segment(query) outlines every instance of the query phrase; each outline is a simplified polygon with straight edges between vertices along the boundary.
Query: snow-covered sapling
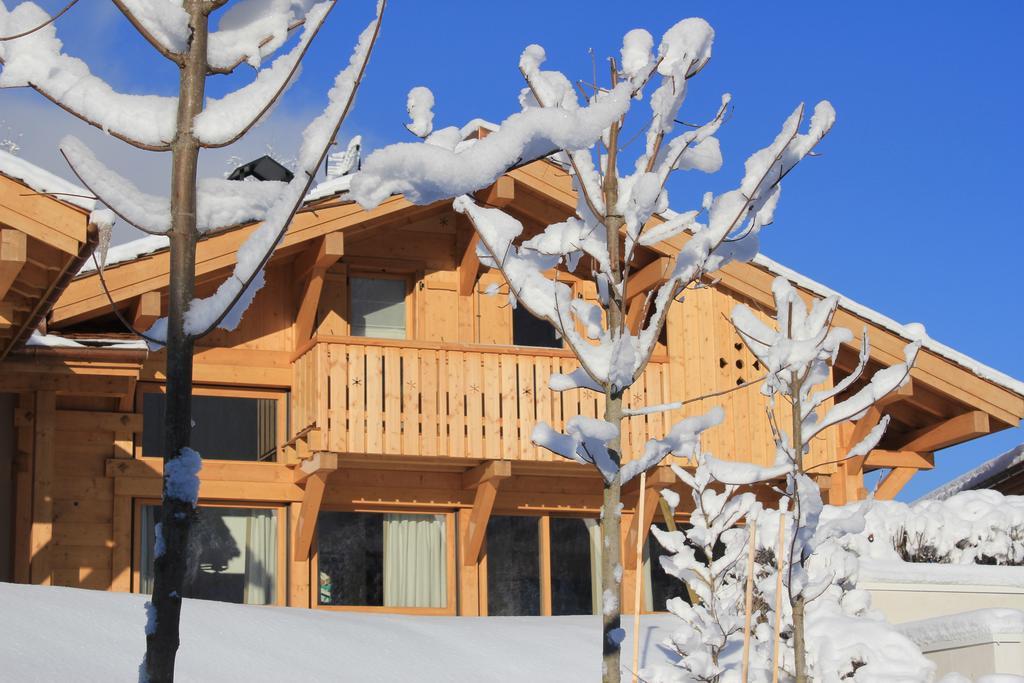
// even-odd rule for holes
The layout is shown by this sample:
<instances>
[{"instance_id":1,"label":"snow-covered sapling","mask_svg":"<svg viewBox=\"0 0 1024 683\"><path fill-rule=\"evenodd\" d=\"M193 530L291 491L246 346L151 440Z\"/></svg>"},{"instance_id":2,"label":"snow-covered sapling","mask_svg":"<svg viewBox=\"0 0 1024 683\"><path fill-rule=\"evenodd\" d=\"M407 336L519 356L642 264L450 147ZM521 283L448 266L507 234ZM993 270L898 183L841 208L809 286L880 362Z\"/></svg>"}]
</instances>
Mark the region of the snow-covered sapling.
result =
<instances>
[{"instance_id":1,"label":"snow-covered sapling","mask_svg":"<svg viewBox=\"0 0 1024 683\"><path fill-rule=\"evenodd\" d=\"M118 92L90 70L86 63L63 52L56 21L74 2L53 18L31 1L10 9L0 0L0 87L30 87L80 119L139 149L172 153L170 196L145 195L128 179L103 165L83 143L68 136L60 148L78 178L121 219L147 233L167 236L170 248L169 314L145 331L135 330L151 344L167 346L167 388L164 484L161 530L164 552L155 560L153 606L147 629L146 678L151 681L173 680L188 533L195 510L195 493L178 484L195 479L199 458L190 445L192 356L195 341L219 326L233 330L263 281L262 271L302 201L350 107L379 29L384 0L378 2L376 16L361 34L347 66L336 75L325 109L304 131L294 179L289 182L239 182L216 179L196 180L200 149L227 146L239 140L269 113L298 73L301 60L337 1L285 2L269 0L133 0L114 0L114 4L151 47L178 67L179 80L177 96L137 95ZM196 243L206 231L256 221L263 221L239 249L233 274L208 298L194 298ZM231 73L244 64L256 69L252 81L220 97L206 97L205 90L209 76ZM299 27L302 32L293 46L264 66L262 62L276 54ZM220 11L216 30L210 26L213 13ZM131 328L116 307L113 311Z\"/></svg>"},{"instance_id":2,"label":"snow-covered sapling","mask_svg":"<svg viewBox=\"0 0 1024 683\"><path fill-rule=\"evenodd\" d=\"M684 582L699 600L693 606L677 596L667 602L668 609L682 620L682 626L670 636L668 643L680 657L676 664L685 674L683 681L717 682L725 670L723 656L728 645L735 645L737 633L741 639L744 625L744 556L748 542L749 527L737 527L741 521L751 522L750 512L758 506L753 493L747 492L735 495L737 486L729 485L713 488L714 479L706 455L699 455L694 474L674 465L674 472L690 489L694 507L686 530L664 531L652 526L653 533L670 554L661 556L660 563L666 572ZM738 654L738 649L733 647L733 655Z\"/></svg>"},{"instance_id":3,"label":"snow-covered sapling","mask_svg":"<svg viewBox=\"0 0 1024 683\"><path fill-rule=\"evenodd\" d=\"M803 104L794 109L771 144L748 157L740 184L720 194L707 193L700 207L658 220L670 206L665 183L675 171L717 172L723 163L716 135L729 110L729 94L702 125L675 132L690 82L710 60L714 32L704 20L691 17L672 26L657 45L649 32L638 28L624 35L620 59L610 59L607 83L575 86L562 72L544 69L546 50L535 44L525 48L518 63L525 85L520 94L521 110L504 120L498 130L479 140L468 140L457 127L434 130L429 108L433 98L424 87L415 89L408 98L411 130L424 141L391 145L371 154L351 183L352 196L368 208L397 193L420 205L455 196L454 208L467 217L479 236L478 253L483 266L499 269L509 286L511 303L550 323L580 363L575 372L551 377L553 391L590 389L605 395L603 416L570 418L564 434L540 423L532 434L535 443L567 458L597 468L603 480L602 587L621 606L620 502L622 485L672 454L691 455L697 434L716 422L717 416L685 418L663 438L649 441L639 453L622 453L622 419L638 413L679 409L681 402L651 407L625 407L622 397L645 369L665 323L667 312L683 291L731 261L751 259L756 254L760 229L772 221L783 178L814 148L834 123L834 111L826 101L816 105L806 133L799 130L805 115ZM508 212L479 204L471 194L490 185L512 168L548 156L569 171L577 197L575 215L527 236L522 223ZM643 250L655 247L676 255L664 281L648 292L634 291L631 282ZM620 611L616 609L603 614L604 680L620 680ZM570 286L556 277L559 269L593 281L599 303L578 299ZM641 144L628 147L628 122Z\"/></svg>"},{"instance_id":4,"label":"snow-covered sapling","mask_svg":"<svg viewBox=\"0 0 1024 683\"><path fill-rule=\"evenodd\" d=\"M812 440L830 427L859 418L874 404L906 383L922 341L914 340L904 349L904 361L876 372L867 383L849 397L837 400L860 379L869 359L870 349L866 329L863 336L858 363L850 374L832 385L830 379L841 345L854 339L850 330L833 326L833 318L839 303L836 295L814 301L810 309L785 277L774 280L775 325L765 323L746 305L735 306L731 319L742 340L768 371L761 392L769 398L769 417L776 449L776 460L772 471L751 479L764 479L786 473L786 491L796 523L789 540L786 583L793 622L794 673L798 683L807 681L805 605L827 587L809 576L808 565L818 548L826 539L819 528L821 499L817 484L807 473L811 469L804 460ZM854 444L842 459L864 456L878 444L890 419L886 416L858 443ZM919 325L907 327L919 335L924 335ZM789 417L788 433L784 418Z\"/></svg>"}]
</instances>

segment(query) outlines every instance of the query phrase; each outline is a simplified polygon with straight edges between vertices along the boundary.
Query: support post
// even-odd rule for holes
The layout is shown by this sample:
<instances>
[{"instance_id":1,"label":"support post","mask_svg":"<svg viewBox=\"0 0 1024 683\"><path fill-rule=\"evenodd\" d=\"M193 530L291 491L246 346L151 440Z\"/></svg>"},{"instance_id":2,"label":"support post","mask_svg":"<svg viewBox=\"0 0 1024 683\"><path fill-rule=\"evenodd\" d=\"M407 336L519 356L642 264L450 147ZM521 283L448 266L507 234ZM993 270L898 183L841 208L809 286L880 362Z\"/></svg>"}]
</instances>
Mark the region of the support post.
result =
<instances>
[{"instance_id":1,"label":"support post","mask_svg":"<svg viewBox=\"0 0 1024 683\"><path fill-rule=\"evenodd\" d=\"M463 474L463 488L476 490L472 511L468 521L466 537L466 548L463 558L463 565L475 565L479 562L480 553L486 534L486 529L501 480L511 476L511 463L507 461L492 461L473 468Z\"/></svg>"}]
</instances>

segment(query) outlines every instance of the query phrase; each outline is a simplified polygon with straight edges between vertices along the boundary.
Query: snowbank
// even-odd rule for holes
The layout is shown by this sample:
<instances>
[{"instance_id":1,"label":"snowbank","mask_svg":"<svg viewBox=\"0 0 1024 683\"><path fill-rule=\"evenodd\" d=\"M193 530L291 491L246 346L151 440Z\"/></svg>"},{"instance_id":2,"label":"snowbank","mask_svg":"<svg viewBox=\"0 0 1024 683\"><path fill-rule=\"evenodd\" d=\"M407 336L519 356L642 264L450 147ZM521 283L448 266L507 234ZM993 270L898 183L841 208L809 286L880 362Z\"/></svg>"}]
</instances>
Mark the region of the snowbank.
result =
<instances>
[{"instance_id":1,"label":"snowbank","mask_svg":"<svg viewBox=\"0 0 1024 683\"><path fill-rule=\"evenodd\" d=\"M518 681L567 683L600 679L600 622L598 617L491 617L483 618L408 616L236 605L185 599L182 614L182 644L177 661L178 681L416 681L474 683ZM0 584L0 659L0 679L15 681L134 681L144 652L145 596L66 588ZM641 623L641 666L667 661L659 645L676 623L671 615L645 616ZM623 646L623 663L631 663L630 637ZM623 626L631 633L631 622L625 618Z\"/></svg>"}]
</instances>

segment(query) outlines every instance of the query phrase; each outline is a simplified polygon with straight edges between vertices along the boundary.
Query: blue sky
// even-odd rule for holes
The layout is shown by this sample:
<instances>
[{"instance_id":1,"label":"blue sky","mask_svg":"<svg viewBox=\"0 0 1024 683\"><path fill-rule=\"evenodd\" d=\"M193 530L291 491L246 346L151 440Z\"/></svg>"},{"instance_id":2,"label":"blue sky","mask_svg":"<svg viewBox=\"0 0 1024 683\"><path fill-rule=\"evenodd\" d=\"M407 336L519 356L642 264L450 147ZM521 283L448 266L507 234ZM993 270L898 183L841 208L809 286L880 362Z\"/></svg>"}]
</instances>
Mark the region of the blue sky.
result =
<instances>
[{"instance_id":1,"label":"blue sky","mask_svg":"<svg viewBox=\"0 0 1024 683\"><path fill-rule=\"evenodd\" d=\"M771 257L899 321L922 321L934 338L1012 376L1023 379L1020 257L1024 250L1024 221L1018 208L1024 151L1019 29L1024 23L1024 3L974 3L967 12L959 2L907 3L600 2L519 0L514 3L391 1L379 45L343 137L359 132L368 148L405 139L405 94L414 85L427 85L436 93L436 125L459 125L475 117L498 121L518 109L518 53L530 42L545 45L551 66L574 78L591 79L591 48L605 74L603 58L617 53L624 32L641 26L657 36L682 17L703 16L716 28L714 55L708 68L693 82L684 114L690 122L710 118L722 92L733 93L734 113L720 134L726 165L718 176L682 175L670 185L674 208L691 208L705 190L722 190L739 177L746 155L767 143L796 103L830 99L838 113L838 123L821 149L822 156L807 160L786 183L775 224L764 232L763 251ZM89 60L94 70L123 91L174 93L174 73L169 63L154 55L108 4L86 0L58 23L68 50ZM243 159L269 146L287 158L307 117L320 107L326 82L346 59L353 38L372 14L371 0L343 0L312 49L302 77L273 117L237 155ZM24 156L61 173L55 131L80 133L108 159L130 168L148 189L161 189L167 157L136 154L74 123L30 92L0 93L0 138L19 134ZM935 471L919 474L904 490L909 499L1024 440L1022 429L1013 429L940 453ZM231 151L209 158L207 172L223 172ZM215 95L232 82L211 85ZM41 3L50 9L64 4L55 0Z\"/></svg>"}]
</instances>

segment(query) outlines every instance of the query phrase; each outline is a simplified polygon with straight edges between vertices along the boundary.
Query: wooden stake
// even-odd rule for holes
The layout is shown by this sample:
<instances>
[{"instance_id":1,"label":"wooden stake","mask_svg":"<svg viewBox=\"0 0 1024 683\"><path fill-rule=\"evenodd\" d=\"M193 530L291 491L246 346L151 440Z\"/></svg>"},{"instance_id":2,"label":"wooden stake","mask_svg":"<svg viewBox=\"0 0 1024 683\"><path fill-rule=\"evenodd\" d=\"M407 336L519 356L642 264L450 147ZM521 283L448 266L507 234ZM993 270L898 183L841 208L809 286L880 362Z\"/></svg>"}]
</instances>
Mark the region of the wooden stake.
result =
<instances>
[{"instance_id":1,"label":"wooden stake","mask_svg":"<svg viewBox=\"0 0 1024 683\"><path fill-rule=\"evenodd\" d=\"M747 573L745 603L744 642L742 664L742 683L748 683L749 677L749 659L752 613L754 565L756 550L756 540L757 528L756 521L748 519L747 523L749 539L749 545L747 563Z\"/></svg>"},{"instance_id":2,"label":"wooden stake","mask_svg":"<svg viewBox=\"0 0 1024 683\"><path fill-rule=\"evenodd\" d=\"M633 620L633 650L632 679L633 683L637 683L638 679L639 653L639 628L641 597L643 586L643 576L642 557L644 533L641 528L637 534L636 552ZM646 472L641 472L640 478L638 504L636 512L640 521L644 519L645 488L646 482Z\"/></svg>"},{"instance_id":3,"label":"wooden stake","mask_svg":"<svg viewBox=\"0 0 1024 683\"><path fill-rule=\"evenodd\" d=\"M779 512L779 524L778 543L776 552L777 558L777 571L775 605L775 624L773 654L773 683L778 683L780 670L779 661L779 654L781 634L782 585L783 567L786 505L784 503Z\"/></svg>"}]
</instances>

